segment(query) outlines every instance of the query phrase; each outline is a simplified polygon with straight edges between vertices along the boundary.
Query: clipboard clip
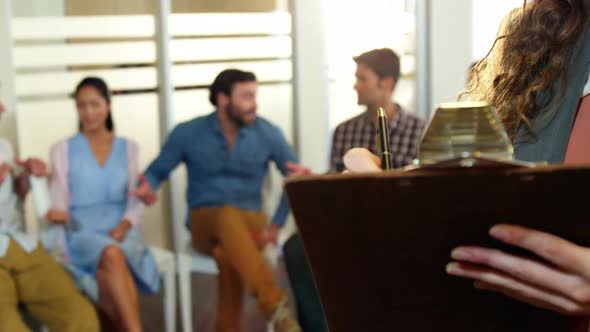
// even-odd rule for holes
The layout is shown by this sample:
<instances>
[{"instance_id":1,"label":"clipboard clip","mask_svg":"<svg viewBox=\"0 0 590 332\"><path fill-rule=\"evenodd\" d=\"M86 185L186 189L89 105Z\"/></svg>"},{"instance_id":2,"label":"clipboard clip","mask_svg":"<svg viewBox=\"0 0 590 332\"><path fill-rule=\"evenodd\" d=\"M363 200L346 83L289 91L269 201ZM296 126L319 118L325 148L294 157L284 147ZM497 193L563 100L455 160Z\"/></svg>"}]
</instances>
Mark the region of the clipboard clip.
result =
<instances>
[{"instance_id":1,"label":"clipboard clip","mask_svg":"<svg viewBox=\"0 0 590 332\"><path fill-rule=\"evenodd\" d=\"M440 104L433 114L424 133L418 148L418 158L411 164L402 169L408 171L419 169L479 168L483 167L498 168L536 167L544 163L537 164L514 160L514 149L503 125L497 116L495 109L492 105L486 102L457 102Z\"/></svg>"}]
</instances>

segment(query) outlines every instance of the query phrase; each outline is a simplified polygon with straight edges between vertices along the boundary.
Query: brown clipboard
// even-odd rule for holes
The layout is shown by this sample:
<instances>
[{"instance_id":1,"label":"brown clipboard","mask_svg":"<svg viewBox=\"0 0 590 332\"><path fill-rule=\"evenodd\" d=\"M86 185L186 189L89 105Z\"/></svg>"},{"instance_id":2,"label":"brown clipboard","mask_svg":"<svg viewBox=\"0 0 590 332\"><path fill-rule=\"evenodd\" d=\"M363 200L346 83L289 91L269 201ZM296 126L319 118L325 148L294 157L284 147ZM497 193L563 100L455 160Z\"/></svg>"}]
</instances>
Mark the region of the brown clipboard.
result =
<instances>
[{"instance_id":1,"label":"brown clipboard","mask_svg":"<svg viewBox=\"0 0 590 332\"><path fill-rule=\"evenodd\" d=\"M518 254L529 254L501 244L488 236L489 227L500 222L519 224L554 233L582 245L590 245L590 168L548 167L534 168L495 167L466 169L432 169L360 175L332 175L298 178L287 181L286 190L310 262L330 331L334 332L365 331L403 331L506 332L569 331L572 319L526 305L497 294L474 289L471 282L447 275L444 267L450 260L451 249L459 245L479 245L510 250Z\"/></svg>"}]
</instances>

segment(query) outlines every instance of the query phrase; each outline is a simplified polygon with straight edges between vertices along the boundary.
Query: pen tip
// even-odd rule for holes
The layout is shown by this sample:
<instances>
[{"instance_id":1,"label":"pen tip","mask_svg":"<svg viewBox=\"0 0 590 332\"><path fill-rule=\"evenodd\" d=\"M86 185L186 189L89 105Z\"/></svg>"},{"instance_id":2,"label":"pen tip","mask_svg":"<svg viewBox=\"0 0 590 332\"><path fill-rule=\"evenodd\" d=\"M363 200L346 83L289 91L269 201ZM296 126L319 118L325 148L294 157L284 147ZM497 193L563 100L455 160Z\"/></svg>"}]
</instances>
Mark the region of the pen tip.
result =
<instances>
[{"instance_id":1,"label":"pen tip","mask_svg":"<svg viewBox=\"0 0 590 332\"><path fill-rule=\"evenodd\" d=\"M378 109L378 116L381 117L385 116L385 113L383 108L381 107L379 108Z\"/></svg>"}]
</instances>

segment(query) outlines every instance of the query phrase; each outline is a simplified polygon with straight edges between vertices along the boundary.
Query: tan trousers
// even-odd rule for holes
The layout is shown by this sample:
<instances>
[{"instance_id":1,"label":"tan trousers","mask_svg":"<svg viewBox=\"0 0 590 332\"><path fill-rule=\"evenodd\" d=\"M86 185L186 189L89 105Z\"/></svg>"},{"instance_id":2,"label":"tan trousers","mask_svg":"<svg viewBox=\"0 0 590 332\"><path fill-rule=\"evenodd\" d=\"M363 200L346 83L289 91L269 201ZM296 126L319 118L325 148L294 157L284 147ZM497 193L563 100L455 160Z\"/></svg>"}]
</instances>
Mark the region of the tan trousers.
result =
<instances>
[{"instance_id":1,"label":"tan trousers","mask_svg":"<svg viewBox=\"0 0 590 332\"><path fill-rule=\"evenodd\" d=\"M193 210L191 214L191 229L193 246L199 251L213 256L216 261L219 270L218 283L218 292L219 296L216 328L218 332L239 331L244 293L244 288L257 298L259 311L268 319L270 318L285 296L277 286L272 272L261 254L261 248L257 247L251 236L251 232L262 232L268 225L267 219L263 213L245 211L231 206L215 207Z\"/></svg>"},{"instance_id":2,"label":"tan trousers","mask_svg":"<svg viewBox=\"0 0 590 332\"><path fill-rule=\"evenodd\" d=\"M11 240L7 253L4 257L0 257L0 332L12 332L29 331L22 319L17 307L18 303L24 304L32 315L46 325L51 331L68 332L86 331L90 332L99 331L99 325L95 309L76 287L70 277L58 263L44 251L41 245L31 253L27 253L17 242Z\"/></svg>"}]
</instances>

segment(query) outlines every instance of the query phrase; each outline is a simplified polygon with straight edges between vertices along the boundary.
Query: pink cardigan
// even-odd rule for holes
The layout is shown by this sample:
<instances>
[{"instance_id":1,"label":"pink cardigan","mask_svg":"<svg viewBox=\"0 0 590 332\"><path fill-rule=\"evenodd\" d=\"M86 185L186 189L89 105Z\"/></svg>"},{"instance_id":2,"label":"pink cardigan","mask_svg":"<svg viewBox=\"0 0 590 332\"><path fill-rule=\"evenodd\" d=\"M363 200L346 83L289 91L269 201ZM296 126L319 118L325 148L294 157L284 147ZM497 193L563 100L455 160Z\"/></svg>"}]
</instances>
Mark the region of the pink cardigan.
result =
<instances>
[{"instance_id":1,"label":"pink cardigan","mask_svg":"<svg viewBox=\"0 0 590 332\"><path fill-rule=\"evenodd\" d=\"M68 141L64 140L57 143L51 148L50 157L50 162L52 173L50 180L50 184L51 208L64 211L69 211L70 196L68 182L68 169L69 165L68 156ZM136 187L139 176L139 165L138 160L139 150L137 145L133 140L126 139L127 144L128 162L129 186L129 192L133 191ZM144 204L138 199L134 197L129 197L125 214L123 218L128 220L134 226L139 225L144 208Z\"/></svg>"}]
</instances>

